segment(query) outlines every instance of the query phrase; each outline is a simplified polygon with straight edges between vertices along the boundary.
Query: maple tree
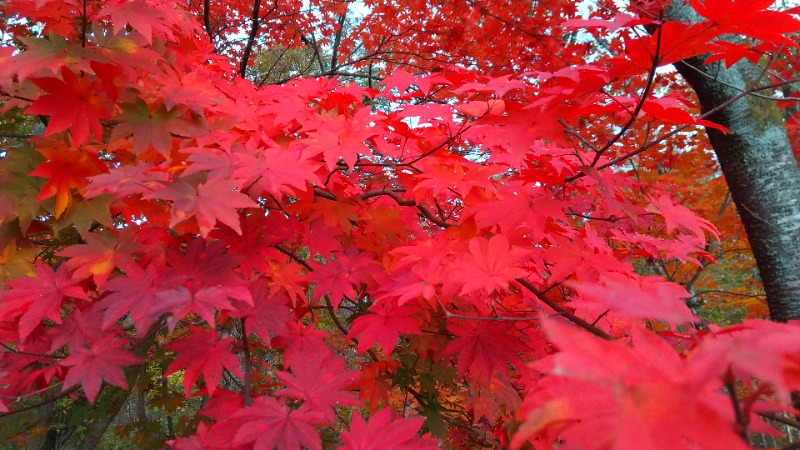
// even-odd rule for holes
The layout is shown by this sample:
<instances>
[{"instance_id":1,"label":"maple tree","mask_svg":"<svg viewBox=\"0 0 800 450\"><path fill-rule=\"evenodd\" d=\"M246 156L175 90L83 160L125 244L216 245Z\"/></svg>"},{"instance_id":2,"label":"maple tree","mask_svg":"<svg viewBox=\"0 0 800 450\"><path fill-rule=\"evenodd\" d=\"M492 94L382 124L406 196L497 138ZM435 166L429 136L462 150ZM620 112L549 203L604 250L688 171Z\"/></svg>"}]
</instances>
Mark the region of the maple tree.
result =
<instances>
[{"instance_id":1,"label":"maple tree","mask_svg":"<svg viewBox=\"0 0 800 450\"><path fill-rule=\"evenodd\" d=\"M110 425L126 403L134 405L135 417L115 430L134 445L182 448L376 449L473 448L748 448L753 435L780 435L775 423L798 427L791 394L800 390L800 330L782 288L796 277L781 265L769 274L757 220L726 157L717 165L699 127L705 127L718 156L738 131L725 112L751 101L769 105L757 134L778 124L797 155L797 10L774 11L768 1L633 2L625 11L604 0L579 11L578 2L540 1L313 0L309 2L112 0L9 0L1 8L0 93L5 121L0 140L0 416L6 437L21 446L94 448L110 439ZM729 198L739 207L761 271L768 303L747 303L750 317L771 315L777 321L751 320L725 328L703 321L695 302L715 290L714 259L752 267L753 257L739 257L745 237ZM707 67L724 74L759 66L758 78L729 96L710 96L687 71ZM751 281L732 293L748 298L758 284ZM86 423L58 424L58 411ZM735 167L771 164L748 156ZM781 224L797 220L788 203ZM791 177L798 163L780 166Z\"/></svg>"}]
</instances>

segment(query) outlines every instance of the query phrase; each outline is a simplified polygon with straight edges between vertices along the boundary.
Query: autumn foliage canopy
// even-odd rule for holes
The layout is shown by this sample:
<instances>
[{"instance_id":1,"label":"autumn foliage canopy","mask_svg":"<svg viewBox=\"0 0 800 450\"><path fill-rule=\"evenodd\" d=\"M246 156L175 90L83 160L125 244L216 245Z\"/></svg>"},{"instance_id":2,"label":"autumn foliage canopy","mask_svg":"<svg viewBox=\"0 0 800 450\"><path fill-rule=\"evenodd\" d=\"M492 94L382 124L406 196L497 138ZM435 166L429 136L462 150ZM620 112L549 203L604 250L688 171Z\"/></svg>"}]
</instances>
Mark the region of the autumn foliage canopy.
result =
<instances>
[{"instance_id":1,"label":"autumn foliage canopy","mask_svg":"<svg viewBox=\"0 0 800 450\"><path fill-rule=\"evenodd\" d=\"M753 319L725 328L704 322L686 302L696 294L686 281L720 257L730 238L724 187L699 127L718 127L698 111L694 98L668 65L704 53L728 66L743 58L771 63L760 84L796 78L798 19L762 0L693 0L696 23L671 20L666 4L638 2L621 11L611 2L599 2L581 10L575 1L393 0L338 1L7 0L1 8L0 91L4 116L21 120L15 133L3 128L0 174L0 422L48 402L112 417L127 398L145 397L155 431L141 423L139 441L176 448L399 449L503 447L605 449L746 449L752 433L778 434L762 417L790 417L790 393L800 390L800 326ZM292 72L266 56L292 52L309 64ZM33 436L21 432L15 439L22 446Z\"/></svg>"}]
</instances>

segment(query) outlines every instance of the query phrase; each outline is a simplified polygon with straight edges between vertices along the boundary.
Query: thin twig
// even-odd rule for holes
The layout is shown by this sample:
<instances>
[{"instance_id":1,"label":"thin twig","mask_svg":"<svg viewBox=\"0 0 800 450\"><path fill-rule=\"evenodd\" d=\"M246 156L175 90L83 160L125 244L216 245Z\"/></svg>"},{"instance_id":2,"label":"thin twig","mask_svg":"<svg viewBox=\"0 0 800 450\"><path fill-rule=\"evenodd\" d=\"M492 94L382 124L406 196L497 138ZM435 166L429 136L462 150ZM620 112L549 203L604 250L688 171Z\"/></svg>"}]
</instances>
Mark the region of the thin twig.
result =
<instances>
[{"instance_id":1,"label":"thin twig","mask_svg":"<svg viewBox=\"0 0 800 450\"><path fill-rule=\"evenodd\" d=\"M454 313L447 308L441 300L437 298L438 302L447 318L476 321L518 322L527 321L537 321L539 317L533 316L522 317L512 316L501 316L497 315L493 316L473 316Z\"/></svg>"},{"instance_id":2,"label":"thin twig","mask_svg":"<svg viewBox=\"0 0 800 450\"><path fill-rule=\"evenodd\" d=\"M1 353L8 353L24 355L45 358L60 359L60 356L36 353L21 351L13 348L4 343L0 342L0 346L8 350L8 352L0 352Z\"/></svg>"},{"instance_id":3,"label":"thin twig","mask_svg":"<svg viewBox=\"0 0 800 450\"><path fill-rule=\"evenodd\" d=\"M800 421L791 418L785 417L773 412L759 412L758 415L765 418L787 425L800 430Z\"/></svg>"},{"instance_id":4,"label":"thin twig","mask_svg":"<svg viewBox=\"0 0 800 450\"><path fill-rule=\"evenodd\" d=\"M79 389L80 387L79 385L75 385L70 388L51 398L35 404L12 411L5 413L0 414L0 418L9 416L17 414L34 409L38 408L45 405L56 401L71 394Z\"/></svg>"},{"instance_id":5,"label":"thin twig","mask_svg":"<svg viewBox=\"0 0 800 450\"><path fill-rule=\"evenodd\" d=\"M747 419L744 415L740 406L734 381L734 377L730 371L729 371L725 377L725 387L729 394L734 412L736 422L740 436L747 442L748 440L748 430L747 432L748 423Z\"/></svg>"},{"instance_id":6,"label":"thin twig","mask_svg":"<svg viewBox=\"0 0 800 450\"><path fill-rule=\"evenodd\" d=\"M516 281L537 297L541 301L557 312L571 322L599 337L608 340L614 340L614 338L601 329L569 312L565 309L549 298L548 298L546 294L535 287L530 282L523 278L517 278Z\"/></svg>"},{"instance_id":7,"label":"thin twig","mask_svg":"<svg viewBox=\"0 0 800 450\"><path fill-rule=\"evenodd\" d=\"M280 244L275 244L274 247L280 252L288 256L293 260L301 265L306 269L311 272L315 271L306 261L296 255L288 249L284 247Z\"/></svg>"}]
</instances>

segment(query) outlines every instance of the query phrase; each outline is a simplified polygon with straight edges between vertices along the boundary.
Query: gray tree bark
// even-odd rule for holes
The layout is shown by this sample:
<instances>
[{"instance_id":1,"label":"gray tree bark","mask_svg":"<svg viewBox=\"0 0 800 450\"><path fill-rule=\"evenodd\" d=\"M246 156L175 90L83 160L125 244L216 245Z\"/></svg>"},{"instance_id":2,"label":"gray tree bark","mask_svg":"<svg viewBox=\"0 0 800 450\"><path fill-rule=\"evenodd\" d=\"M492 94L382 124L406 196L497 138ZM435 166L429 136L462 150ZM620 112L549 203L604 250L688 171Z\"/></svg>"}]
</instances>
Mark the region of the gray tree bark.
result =
<instances>
[{"instance_id":1,"label":"gray tree bark","mask_svg":"<svg viewBox=\"0 0 800 450\"><path fill-rule=\"evenodd\" d=\"M732 133L726 134L708 127L706 130L745 228L763 283L771 316L774 321L800 320L800 168L791 148L781 112L774 101L748 95L712 115L708 119L729 129ZM711 110L760 82L765 85L763 68L744 60L737 63L727 70L719 63L705 64L705 57L694 57L676 64L677 70L696 92L704 112ZM689 6L681 4L670 11L670 18L684 21L697 21L697 16Z\"/></svg>"}]
</instances>

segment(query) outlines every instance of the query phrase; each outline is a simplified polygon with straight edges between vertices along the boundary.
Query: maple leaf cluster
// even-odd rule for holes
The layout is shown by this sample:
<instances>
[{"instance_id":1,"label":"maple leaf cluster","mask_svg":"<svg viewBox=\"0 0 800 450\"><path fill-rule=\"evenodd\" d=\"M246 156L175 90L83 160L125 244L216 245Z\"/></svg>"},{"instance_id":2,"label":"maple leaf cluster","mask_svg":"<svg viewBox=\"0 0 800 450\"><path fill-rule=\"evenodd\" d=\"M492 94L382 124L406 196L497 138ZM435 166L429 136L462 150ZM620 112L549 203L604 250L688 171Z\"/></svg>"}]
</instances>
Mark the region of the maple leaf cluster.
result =
<instances>
[{"instance_id":1,"label":"maple leaf cluster","mask_svg":"<svg viewBox=\"0 0 800 450\"><path fill-rule=\"evenodd\" d=\"M426 449L444 440L461 449L482 446L601 448L747 448L746 431L775 432L758 417L792 412L789 393L800 389L800 327L754 320L731 328L696 326L701 320L686 304L688 289L643 269L655 261L690 268L705 267L710 246L721 238L716 227L675 200L675 186L612 168L690 126L713 125L679 94L653 88L657 67L710 51L728 63L747 54L716 39L729 33L760 41L760 49L780 57L800 25L791 15L766 9L771 3L717 0L693 5L703 19L695 24L626 15L574 21L575 5L530 9L529 2L511 2L503 11L481 1L436 2L437 15L425 1L366 1L369 12L342 37L348 2L281 2L249 22L227 26L210 18L249 17L253 3L233 0L180 5L155 0L43 1L37 9L24 0L4 3L2 31L11 44L0 49L0 97L5 111L20 111L45 126L4 150L0 165L0 280L0 416L26 410L26 402L84 398L98 406L121 390L156 392L154 379L186 408L202 397L190 427L169 435L172 448ZM374 57L354 57L353 68L366 68L386 53L380 83L347 83L334 72L272 84L255 83L249 53L303 45L318 31L342 53L377 48ZM553 57L557 33L539 40L528 29L616 32L607 56L596 58L578 42L569 56ZM752 26L748 7L777 27ZM226 40L237 33L252 36L246 48ZM484 27L453 27L454 20Z\"/></svg>"}]
</instances>

